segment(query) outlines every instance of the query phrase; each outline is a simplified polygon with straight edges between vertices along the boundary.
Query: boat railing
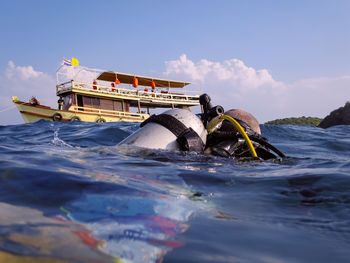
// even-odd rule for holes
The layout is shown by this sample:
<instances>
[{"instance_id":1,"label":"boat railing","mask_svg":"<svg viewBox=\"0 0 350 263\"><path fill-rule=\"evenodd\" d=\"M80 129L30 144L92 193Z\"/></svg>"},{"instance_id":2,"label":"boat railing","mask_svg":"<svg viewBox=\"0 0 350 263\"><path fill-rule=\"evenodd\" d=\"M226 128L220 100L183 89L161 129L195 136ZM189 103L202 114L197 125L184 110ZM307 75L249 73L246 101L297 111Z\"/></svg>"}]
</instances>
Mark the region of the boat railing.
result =
<instances>
[{"instance_id":1,"label":"boat railing","mask_svg":"<svg viewBox=\"0 0 350 263\"><path fill-rule=\"evenodd\" d=\"M71 90L73 82L72 81L68 81L63 83L62 83L58 85L56 85L56 93L61 92L62 92L66 91Z\"/></svg>"},{"instance_id":2,"label":"boat railing","mask_svg":"<svg viewBox=\"0 0 350 263\"><path fill-rule=\"evenodd\" d=\"M193 103L198 102L199 105L199 95L191 95L179 92L171 92L167 90L151 91L147 88L143 89L134 89L124 88L116 86L116 87L98 84L89 83L73 81L69 81L56 86L56 90L57 94L72 90L72 88L86 91L112 95L121 95L124 97L128 97L131 99L136 97L138 99L142 98L147 99L157 100L176 101L185 101Z\"/></svg>"},{"instance_id":3,"label":"boat railing","mask_svg":"<svg viewBox=\"0 0 350 263\"><path fill-rule=\"evenodd\" d=\"M149 116L149 114L143 113L139 113L127 112L111 110L100 109L91 107L81 106L77 106L75 105L70 107L69 111L80 112L89 113L97 115L109 116L114 117L126 117L130 119L140 120L141 119L147 119Z\"/></svg>"}]
</instances>

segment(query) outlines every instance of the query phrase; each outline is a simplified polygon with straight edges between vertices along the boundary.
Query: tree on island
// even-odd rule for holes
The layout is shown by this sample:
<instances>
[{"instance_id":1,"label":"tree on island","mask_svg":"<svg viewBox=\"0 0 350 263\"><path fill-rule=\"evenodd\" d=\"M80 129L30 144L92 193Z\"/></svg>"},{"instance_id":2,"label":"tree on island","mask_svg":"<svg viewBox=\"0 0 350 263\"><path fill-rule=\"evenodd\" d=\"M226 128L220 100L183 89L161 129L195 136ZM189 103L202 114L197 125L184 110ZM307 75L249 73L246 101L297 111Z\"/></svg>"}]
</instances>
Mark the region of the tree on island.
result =
<instances>
[{"instance_id":1,"label":"tree on island","mask_svg":"<svg viewBox=\"0 0 350 263\"><path fill-rule=\"evenodd\" d=\"M301 117L295 117L279 119L274 120L266 122L265 123L265 124L282 125L302 125L317 126L321 123L322 119L321 118L313 117L307 117L303 116Z\"/></svg>"}]
</instances>

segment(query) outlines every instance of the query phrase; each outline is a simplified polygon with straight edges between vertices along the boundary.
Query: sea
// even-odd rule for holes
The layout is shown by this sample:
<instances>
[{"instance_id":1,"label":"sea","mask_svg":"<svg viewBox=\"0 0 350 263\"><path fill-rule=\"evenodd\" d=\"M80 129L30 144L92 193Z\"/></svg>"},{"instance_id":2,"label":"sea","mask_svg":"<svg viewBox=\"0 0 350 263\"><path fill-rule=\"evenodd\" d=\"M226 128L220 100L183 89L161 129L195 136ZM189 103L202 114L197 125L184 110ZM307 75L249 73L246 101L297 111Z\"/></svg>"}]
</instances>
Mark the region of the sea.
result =
<instances>
[{"instance_id":1,"label":"sea","mask_svg":"<svg viewBox=\"0 0 350 263\"><path fill-rule=\"evenodd\" d=\"M139 123L123 123L50 122L42 120L31 124L0 126L0 263L44 263L165 262L238 262L271 263L350 262L350 126L337 126L326 129L307 126L275 125L261 125L262 135L287 156L283 159L264 161L245 161L202 154L118 146L119 142L139 128Z\"/></svg>"}]
</instances>

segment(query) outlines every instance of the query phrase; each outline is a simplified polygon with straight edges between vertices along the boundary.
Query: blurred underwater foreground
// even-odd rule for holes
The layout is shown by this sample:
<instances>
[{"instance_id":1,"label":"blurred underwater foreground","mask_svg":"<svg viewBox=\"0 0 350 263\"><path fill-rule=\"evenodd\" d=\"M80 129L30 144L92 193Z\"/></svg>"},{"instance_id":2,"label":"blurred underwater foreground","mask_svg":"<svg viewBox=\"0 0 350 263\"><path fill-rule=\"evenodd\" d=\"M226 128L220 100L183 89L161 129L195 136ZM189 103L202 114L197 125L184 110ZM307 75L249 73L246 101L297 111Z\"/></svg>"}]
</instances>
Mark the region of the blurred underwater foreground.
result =
<instances>
[{"instance_id":1,"label":"blurred underwater foreground","mask_svg":"<svg viewBox=\"0 0 350 263\"><path fill-rule=\"evenodd\" d=\"M137 123L105 123L59 122L39 121L35 123L7 126L0 126L0 262L13 263L71 262L76 263L125 262L350 262L350 126L337 126L324 130L317 127L281 125L261 125L262 135L289 157L280 160L259 162L245 162L202 154L142 149L116 145L139 127Z\"/></svg>"}]
</instances>

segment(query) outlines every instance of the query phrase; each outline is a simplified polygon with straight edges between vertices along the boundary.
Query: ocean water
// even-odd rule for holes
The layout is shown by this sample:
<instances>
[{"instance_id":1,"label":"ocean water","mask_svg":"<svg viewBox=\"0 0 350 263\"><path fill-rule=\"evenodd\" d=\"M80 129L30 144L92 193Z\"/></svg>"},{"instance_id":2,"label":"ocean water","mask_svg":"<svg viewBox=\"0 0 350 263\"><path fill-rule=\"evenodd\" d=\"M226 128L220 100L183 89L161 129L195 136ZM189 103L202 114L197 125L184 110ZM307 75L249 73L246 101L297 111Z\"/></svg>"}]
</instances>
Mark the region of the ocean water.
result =
<instances>
[{"instance_id":1,"label":"ocean water","mask_svg":"<svg viewBox=\"0 0 350 263\"><path fill-rule=\"evenodd\" d=\"M350 126L337 126L325 130L314 127L261 125L262 133L274 145L289 157L277 161L247 162L193 153L157 151L116 145L139 127L137 123L71 123L39 121L35 123L10 126L0 126L0 262L52 262L56 263L67 262L222 262L350 262Z\"/></svg>"}]
</instances>

